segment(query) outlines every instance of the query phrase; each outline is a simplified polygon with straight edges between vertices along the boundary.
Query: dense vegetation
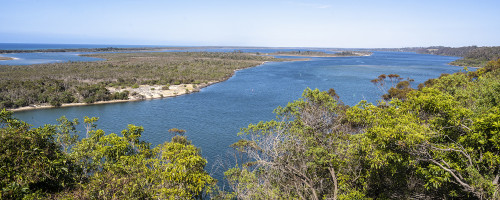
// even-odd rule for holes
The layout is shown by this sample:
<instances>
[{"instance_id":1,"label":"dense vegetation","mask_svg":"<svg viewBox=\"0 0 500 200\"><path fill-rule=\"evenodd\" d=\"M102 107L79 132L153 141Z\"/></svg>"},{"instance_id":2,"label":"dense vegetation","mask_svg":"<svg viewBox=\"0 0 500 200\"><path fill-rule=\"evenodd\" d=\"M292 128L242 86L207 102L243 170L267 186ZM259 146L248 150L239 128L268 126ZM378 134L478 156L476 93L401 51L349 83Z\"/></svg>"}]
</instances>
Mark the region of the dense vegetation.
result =
<instances>
[{"instance_id":1,"label":"dense vegetation","mask_svg":"<svg viewBox=\"0 0 500 200\"><path fill-rule=\"evenodd\" d=\"M242 155L243 163L225 172L226 178L234 192L220 192L220 196L228 198L235 197L239 199L500 199L500 79L500 60L495 60L476 72L462 72L430 80L421 85L419 89L412 89L403 84L397 87L397 83L405 82L397 75L382 76L374 80L374 84L389 83L388 79L394 80L392 88L399 89L393 92L392 97L375 105L362 101L356 106L348 107L339 100L334 90L328 92L306 89L301 99L290 103L285 107L279 107L274 111L277 115L275 120L251 124L240 133L245 138L232 145Z\"/></svg>"},{"instance_id":2,"label":"dense vegetation","mask_svg":"<svg viewBox=\"0 0 500 200\"><path fill-rule=\"evenodd\" d=\"M372 50L391 51L410 52L414 52L424 54L429 54L438 55L460 57L464 58L457 60L450 63L452 65L470 67L484 67L489 61L494 60L500 59L500 47L479 47L475 46L457 47L431 46L433 47L413 47L409 48L387 49L374 49Z\"/></svg>"},{"instance_id":3,"label":"dense vegetation","mask_svg":"<svg viewBox=\"0 0 500 200\"><path fill-rule=\"evenodd\" d=\"M418 53L427 54L440 55L449 56L460 57L464 57L468 53L473 50L480 48L480 47L475 46L457 47L458 48L439 46L432 46L434 47L420 48L414 50Z\"/></svg>"},{"instance_id":4,"label":"dense vegetation","mask_svg":"<svg viewBox=\"0 0 500 200\"><path fill-rule=\"evenodd\" d=\"M464 57L461 59L457 60L450 63L452 65L462 66L483 67L488 63L488 61L500 59L500 47L479 47L475 46L461 47L456 48L440 46L436 47L420 48L415 51L418 53L438 55L452 56L459 57Z\"/></svg>"},{"instance_id":5,"label":"dense vegetation","mask_svg":"<svg viewBox=\"0 0 500 200\"><path fill-rule=\"evenodd\" d=\"M490 60L495 60L500 59L500 47L479 47L468 52L463 56L464 58L452 62L449 64L460 66L465 66L482 67L486 65Z\"/></svg>"},{"instance_id":6,"label":"dense vegetation","mask_svg":"<svg viewBox=\"0 0 500 200\"><path fill-rule=\"evenodd\" d=\"M370 55L373 53L366 51L342 51L333 53L329 53L321 51L278 51L274 53L271 54L276 55L291 55L310 56L329 57L334 57L353 56L361 56Z\"/></svg>"},{"instance_id":7,"label":"dense vegetation","mask_svg":"<svg viewBox=\"0 0 500 200\"><path fill-rule=\"evenodd\" d=\"M4 65L0 66L0 108L15 108L34 104L49 103L55 106L65 103L82 102L89 103L117 99L127 99L129 94L119 93L110 93L105 87L133 86L138 84L153 85L162 85L188 83L199 83L215 81L221 81L231 76L234 70L241 69L258 65L265 61L282 61L282 59L262 56L255 56L239 53L181 52L145 52L143 53L116 53L85 55L106 59L105 61L91 62L78 62L43 64L24 66L10 66Z\"/></svg>"},{"instance_id":8,"label":"dense vegetation","mask_svg":"<svg viewBox=\"0 0 500 200\"><path fill-rule=\"evenodd\" d=\"M80 123L76 120L71 121L63 117L58 120L59 124L33 128L29 125L11 117L12 113L4 110L0 112L0 175L1 199L182 199L205 198L208 191L212 198L236 199L500 199L500 75L500 59L488 62L484 67L473 72L460 72L429 80L415 88L410 87L411 79L404 79L397 74L381 75L371 82L388 92L377 105L363 101L352 107L343 104L333 88L326 92L308 89L304 91L302 98L275 110L276 120L251 124L240 133L244 138L231 146L242 156L235 156L240 164L226 171L225 178L232 191L219 191L215 186L215 180L203 169L206 163L197 149L185 138L183 129L170 129L171 137L166 137L166 142L153 148L149 143L139 140L144 128L130 124L121 134L106 134L96 126L98 118L84 118L85 138L78 140L75 127ZM64 93L65 82L58 81L56 77L48 77L39 84L42 90L51 90ZM102 94L101 86L91 89L81 89L80 94L90 90Z\"/></svg>"},{"instance_id":9,"label":"dense vegetation","mask_svg":"<svg viewBox=\"0 0 500 200\"><path fill-rule=\"evenodd\" d=\"M11 117L11 112L3 110L0 114L0 161L1 165L0 176L0 199L185 199L202 198L206 191L214 186L215 180L204 171L206 160L201 157L199 149L193 146L184 136L178 135L173 136L170 142L166 142L153 148L150 144L140 140L143 128L138 126L130 125L118 135L113 133L105 135L104 131L97 128L96 123L99 118L84 118L84 124L86 128L86 137L80 140L74 131L79 120L70 121L64 117L58 119L60 125L47 125L37 128L32 128L27 124Z\"/></svg>"}]
</instances>

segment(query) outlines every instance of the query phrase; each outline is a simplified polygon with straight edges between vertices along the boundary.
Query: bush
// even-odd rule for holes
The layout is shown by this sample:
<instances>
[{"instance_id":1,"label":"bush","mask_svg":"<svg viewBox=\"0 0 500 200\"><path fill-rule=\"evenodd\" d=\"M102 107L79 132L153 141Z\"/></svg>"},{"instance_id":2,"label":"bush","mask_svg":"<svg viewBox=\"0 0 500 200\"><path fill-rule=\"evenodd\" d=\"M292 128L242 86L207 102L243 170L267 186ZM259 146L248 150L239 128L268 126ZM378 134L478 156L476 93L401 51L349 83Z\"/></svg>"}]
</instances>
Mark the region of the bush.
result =
<instances>
[{"instance_id":1,"label":"bush","mask_svg":"<svg viewBox=\"0 0 500 200\"><path fill-rule=\"evenodd\" d=\"M0 162L1 166L0 175L1 199L20 199L33 197L42 198L45 194L58 192L75 183L77 168L69 158L60 150L58 145L54 142L55 126L49 125L40 128L30 129L29 125L23 122L16 120L11 117L12 113L4 110L0 114L0 144Z\"/></svg>"},{"instance_id":2,"label":"bush","mask_svg":"<svg viewBox=\"0 0 500 200\"><path fill-rule=\"evenodd\" d=\"M62 106L61 102L58 100L52 100L51 102L50 100L50 105L55 107L59 107Z\"/></svg>"},{"instance_id":3,"label":"bush","mask_svg":"<svg viewBox=\"0 0 500 200\"><path fill-rule=\"evenodd\" d=\"M16 99L15 105L18 107L28 106L29 105L27 101L24 99L18 99L17 101Z\"/></svg>"}]
</instances>

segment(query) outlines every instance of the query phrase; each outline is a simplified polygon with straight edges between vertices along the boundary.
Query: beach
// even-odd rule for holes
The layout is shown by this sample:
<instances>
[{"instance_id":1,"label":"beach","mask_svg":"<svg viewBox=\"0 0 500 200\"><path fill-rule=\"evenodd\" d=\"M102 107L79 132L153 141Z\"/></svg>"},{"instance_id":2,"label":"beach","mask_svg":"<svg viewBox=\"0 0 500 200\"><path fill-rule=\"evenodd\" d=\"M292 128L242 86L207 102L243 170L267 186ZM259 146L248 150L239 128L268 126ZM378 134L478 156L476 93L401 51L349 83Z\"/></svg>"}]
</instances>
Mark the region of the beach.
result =
<instances>
[{"instance_id":1,"label":"beach","mask_svg":"<svg viewBox=\"0 0 500 200\"><path fill-rule=\"evenodd\" d=\"M19 58L8 57L5 57L1 55L0 56L0 61L7 60L15 60Z\"/></svg>"},{"instance_id":2,"label":"beach","mask_svg":"<svg viewBox=\"0 0 500 200\"><path fill-rule=\"evenodd\" d=\"M209 83L193 84L188 84L170 85L167 90L165 85L141 85L137 88L128 87L122 88L117 88L109 87L107 88L111 93L129 91L129 99L125 100L120 100L100 101L93 103L65 103L58 107L86 106L100 104L121 103L126 102L147 100L156 99L179 96L182 95L200 91L201 89L217 82L207 82ZM45 104L40 104L11 109L7 109L14 112L31 110L42 109L58 108L47 103L43 103Z\"/></svg>"}]
</instances>

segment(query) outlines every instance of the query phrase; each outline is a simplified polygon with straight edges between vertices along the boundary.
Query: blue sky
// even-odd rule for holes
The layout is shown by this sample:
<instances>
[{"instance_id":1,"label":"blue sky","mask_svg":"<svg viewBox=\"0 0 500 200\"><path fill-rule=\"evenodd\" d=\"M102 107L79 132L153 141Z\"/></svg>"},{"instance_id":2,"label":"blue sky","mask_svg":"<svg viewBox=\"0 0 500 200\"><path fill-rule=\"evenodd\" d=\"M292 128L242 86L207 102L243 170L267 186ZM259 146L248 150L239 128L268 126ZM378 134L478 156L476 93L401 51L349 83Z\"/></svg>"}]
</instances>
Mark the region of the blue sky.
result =
<instances>
[{"instance_id":1,"label":"blue sky","mask_svg":"<svg viewBox=\"0 0 500 200\"><path fill-rule=\"evenodd\" d=\"M449 0L400 0L396 1L378 0L261 0L248 1L224 0L199 1L194 0L24 0L0 0L0 43L54 43L87 44L128 44L190 46L256 46L279 47L343 47L347 48L400 47L440 45L445 46L500 46L500 0L477 0L473 1Z\"/></svg>"}]
</instances>

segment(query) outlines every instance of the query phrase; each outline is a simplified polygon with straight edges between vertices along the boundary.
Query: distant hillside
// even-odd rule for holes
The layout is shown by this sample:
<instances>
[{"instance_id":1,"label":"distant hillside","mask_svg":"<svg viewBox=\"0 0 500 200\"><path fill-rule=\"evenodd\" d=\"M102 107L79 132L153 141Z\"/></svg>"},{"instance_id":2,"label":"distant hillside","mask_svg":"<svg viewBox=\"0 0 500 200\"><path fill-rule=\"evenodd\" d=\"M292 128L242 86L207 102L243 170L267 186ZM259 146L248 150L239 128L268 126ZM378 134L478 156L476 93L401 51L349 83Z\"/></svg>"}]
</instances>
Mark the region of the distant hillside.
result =
<instances>
[{"instance_id":1,"label":"distant hillside","mask_svg":"<svg viewBox=\"0 0 500 200\"><path fill-rule=\"evenodd\" d=\"M480 67L484 67L488 61L493 60L498 60L500 57L500 46L492 47L479 47L475 46L457 47L431 46L433 47L412 47L389 49L373 49L376 50L404 52L414 52L422 54L427 54L438 55L460 57L464 57L448 64L452 65L461 66Z\"/></svg>"},{"instance_id":2,"label":"distant hillside","mask_svg":"<svg viewBox=\"0 0 500 200\"><path fill-rule=\"evenodd\" d=\"M446 50L436 53L436 55L449 55L453 53L463 54L459 56L464 58L457 60L450 63L451 65L464 66L480 67L484 67L488 61L493 60L498 60L500 57L500 47L463 47L459 48L449 48L448 53Z\"/></svg>"},{"instance_id":3,"label":"distant hillside","mask_svg":"<svg viewBox=\"0 0 500 200\"><path fill-rule=\"evenodd\" d=\"M469 52L478 48L480 48L476 46L458 47L459 48L450 47L436 46L432 46L434 47L420 48L416 50L417 53L426 54L441 55L448 56L463 57L469 53Z\"/></svg>"}]
</instances>

